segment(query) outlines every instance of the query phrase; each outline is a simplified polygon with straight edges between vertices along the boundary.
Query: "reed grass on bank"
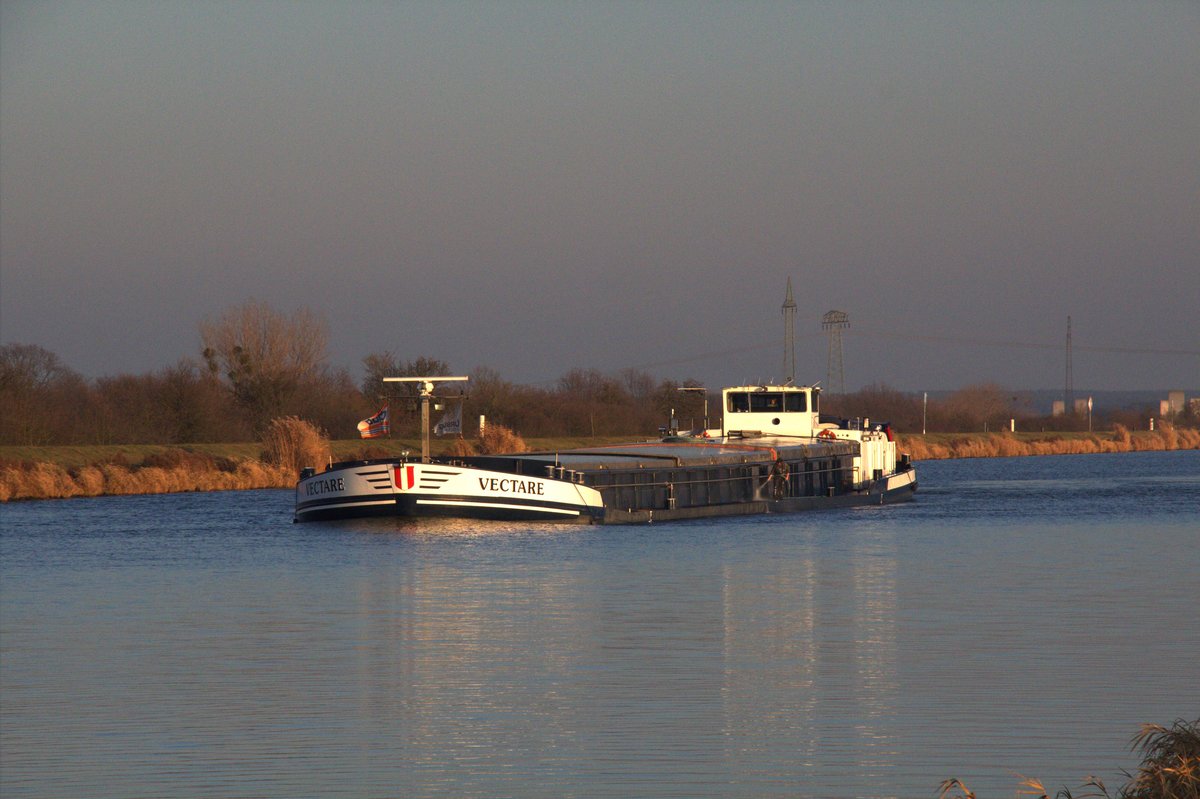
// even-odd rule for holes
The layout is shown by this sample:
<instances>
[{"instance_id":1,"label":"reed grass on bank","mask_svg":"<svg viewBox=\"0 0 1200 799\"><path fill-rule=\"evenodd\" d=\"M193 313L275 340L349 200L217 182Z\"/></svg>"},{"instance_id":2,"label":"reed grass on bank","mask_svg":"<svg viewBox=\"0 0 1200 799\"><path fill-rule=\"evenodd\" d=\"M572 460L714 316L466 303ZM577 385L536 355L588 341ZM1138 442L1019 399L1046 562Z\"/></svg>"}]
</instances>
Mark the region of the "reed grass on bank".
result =
<instances>
[{"instance_id":1,"label":"reed grass on bank","mask_svg":"<svg viewBox=\"0 0 1200 799\"><path fill-rule=\"evenodd\" d=\"M1112 431L1099 433L1014 433L899 435L897 449L908 453L916 460L1073 454L1083 454L1190 449L1200 449L1200 429L1178 429L1165 425L1158 430L1132 432L1119 425Z\"/></svg>"},{"instance_id":2,"label":"reed grass on bank","mask_svg":"<svg viewBox=\"0 0 1200 799\"><path fill-rule=\"evenodd\" d=\"M292 474L298 474L305 466L316 466L326 462L332 457L328 439L320 430L310 423L294 416L273 419L264 433L262 459L271 466L283 469Z\"/></svg>"},{"instance_id":3,"label":"reed grass on bank","mask_svg":"<svg viewBox=\"0 0 1200 799\"><path fill-rule=\"evenodd\" d=\"M69 468L46 462L25 462L0 466L0 502L24 499L49 499L88 496L149 494L292 487L297 475L290 469L270 466L256 460L241 460L227 468L196 468L193 464L166 468L157 466L130 466L108 463Z\"/></svg>"},{"instance_id":4,"label":"reed grass on bank","mask_svg":"<svg viewBox=\"0 0 1200 799\"><path fill-rule=\"evenodd\" d=\"M1113 794L1100 778L1093 776L1086 778L1081 785L1078 797L1065 787L1054 794L1056 799L1200 799L1200 719L1193 721L1178 719L1169 727L1157 724L1143 724L1130 743L1131 751L1141 751L1142 759L1135 773L1123 772L1128 781ZM956 777L941 782L937 799L978 799L976 794ZM1033 797L1037 799L1051 799L1041 780L1024 777L1017 785L1016 795Z\"/></svg>"},{"instance_id":5,"label":"reed grass on bank","mask_svg":"<svg viewBox=\"0 0 1200 799\"><path fill-rule=\"evenodd\" d=\"M184 448L152 445L73 447L0 447L0 503L11 500L294 487L299 463L318 466L331 460L397 457L406 452L419 454L420 442L401 439L327 442L313 437L307 431L294 427L297 438L279 442L273 455L268 444L195 445ZM1200 449L1200 430L1165 427L1155 431L1131 431L1119 426L1113 431L1098 433L1005 433L900 435L897 449L911 454L915 460L1192 449ZM525 442L532 451L553 451L627 441L629 437L532 439ZM453 440L434 441L434 454L452 450Z\"/></svg>"}]
</instances>

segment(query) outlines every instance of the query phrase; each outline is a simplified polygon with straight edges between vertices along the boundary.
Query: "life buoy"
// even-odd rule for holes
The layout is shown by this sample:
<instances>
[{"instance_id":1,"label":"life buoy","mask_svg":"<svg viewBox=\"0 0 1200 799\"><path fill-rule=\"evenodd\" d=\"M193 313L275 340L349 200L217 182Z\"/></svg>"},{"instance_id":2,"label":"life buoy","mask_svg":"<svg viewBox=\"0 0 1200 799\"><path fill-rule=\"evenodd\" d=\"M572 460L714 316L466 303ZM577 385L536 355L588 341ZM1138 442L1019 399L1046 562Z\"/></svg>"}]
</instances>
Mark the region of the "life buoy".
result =
<instances>
[{"instance_id":1,"label":"life buoy","mask_svg":"<svg viewBox=\"0 0 1200 799\"><path fill-rule=\"evenodd\" d=\"M822 429L818 434L818 438L830 440L836 440L836 435L832 429Z\"/></svg>"}]
</instances>

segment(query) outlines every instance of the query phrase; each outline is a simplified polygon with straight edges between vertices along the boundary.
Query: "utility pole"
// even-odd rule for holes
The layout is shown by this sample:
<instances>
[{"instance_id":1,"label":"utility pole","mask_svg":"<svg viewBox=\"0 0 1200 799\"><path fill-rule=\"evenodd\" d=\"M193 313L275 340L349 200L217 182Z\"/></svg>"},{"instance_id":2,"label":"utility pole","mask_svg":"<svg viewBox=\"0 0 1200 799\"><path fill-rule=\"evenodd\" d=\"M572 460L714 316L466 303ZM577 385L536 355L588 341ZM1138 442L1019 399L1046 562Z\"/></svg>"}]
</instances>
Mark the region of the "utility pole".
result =
<instances>
[{"instance_id":1,"label":"utility pole","mask_svg":"<svg viewBox=\"0 0 1200 799\"><path fill-rule=\"evenodd\" d=\"M844 380L841 335L841 330L849 327L848 314L842 311L832 310L822 315L822 327L827 333L829 337L829 349L827 367L827 385L831 394L844 394Z\"/></svg>"},{"instance_id":2,"label":"utility pole","mask_svg":"<svg viewBox=\"0 0 1200 799\"><path fill-rule=\"evenodd\" d=\"M787 280L786 295L782 309L785 325L785 338L783 371L785 378L785 384L793 384L795 377L795 344L794 321L797 305L794 300L790 275Z\"/></svg>"},{"instance_id":3,"label":"utility pole","mask_svg":"<svg viewBox=\"0 0 1200 799\"><path fill-rule=\"evenodd\" d=\"M1071 316L1068 315L1067 320L1066 343L1066 365L1065 380L1064 403L1064 413L1073 416L1075 413L1073 385L1072 346L1072 331Z\"/></svg>"}]
</instances>

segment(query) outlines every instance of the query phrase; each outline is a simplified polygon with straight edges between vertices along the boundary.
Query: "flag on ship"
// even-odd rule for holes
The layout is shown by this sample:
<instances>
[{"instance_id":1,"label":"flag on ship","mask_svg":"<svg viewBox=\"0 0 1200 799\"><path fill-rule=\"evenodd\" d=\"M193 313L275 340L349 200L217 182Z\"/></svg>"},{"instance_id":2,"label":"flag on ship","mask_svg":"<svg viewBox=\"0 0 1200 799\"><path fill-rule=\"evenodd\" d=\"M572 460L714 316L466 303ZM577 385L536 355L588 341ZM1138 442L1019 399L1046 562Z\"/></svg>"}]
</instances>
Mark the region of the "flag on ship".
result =
<instances>
[{"instance_id":1,"label":"flag on ship","mask_svg":"<svg viewBox=\"0 0 1200 799\"><path fill-rule=\"evenodd\" d=\"M447 409L440 420L434 428L434 432L437 436L462 434L462 404L460 401L456 406Z\"/></svg>"},{"instance_id":2,"label":"flag on ship","mask_svg":"<svg viewBox=\"0 0 1200 799\"><path fill-rule=\"evenodd\" d=\"M388 434L390 429L389 422L388 406L386 404L378 413L373 416L359 422L357 428L360 434L361 438L366 439L380 437Z\"/></svg>"}]
</instances>

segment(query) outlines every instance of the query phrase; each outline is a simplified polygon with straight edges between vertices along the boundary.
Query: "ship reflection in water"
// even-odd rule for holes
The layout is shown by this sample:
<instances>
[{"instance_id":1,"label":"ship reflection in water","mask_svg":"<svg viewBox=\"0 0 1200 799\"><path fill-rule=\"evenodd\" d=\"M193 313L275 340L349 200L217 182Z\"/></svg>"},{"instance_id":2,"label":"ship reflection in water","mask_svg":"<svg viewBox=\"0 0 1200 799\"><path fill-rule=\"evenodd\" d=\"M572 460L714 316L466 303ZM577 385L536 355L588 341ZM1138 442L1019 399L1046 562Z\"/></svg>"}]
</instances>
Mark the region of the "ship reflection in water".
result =
<instances>
[{"instance_id":1,"label":"ship reflection in water","mask_svg":"<svg viewBox=\"0 0 1200 799\"><path fill-rule=\"evenodd\" d=\"M516 531L461 521L439 520L359 529L398 530L417 551L401 570L374 573L360 587L359 612L368 644L357 653L361 706L382 729L391 727L410 762L455 772L516 773L543 768L619 784L635 795L667 780L703 793L720 784L812 784L822 770L854 752L850 767L867 779L895 766L893 717L896 691L896 558L890 533L824 550L818 527L781 524L757 529L745 524L662 526L614 540L611 528L598 536L556 526ZM592 554L533 568L525 558L497 557L495 545L531 550L560 547L572 537ZM749 556L708 537L719 534L769 536L758 543L779 551ZM424 551L454 538L479 547L452 562ZM713 561L713 545L733 556Z\"/></svg>"}]
</instances>

